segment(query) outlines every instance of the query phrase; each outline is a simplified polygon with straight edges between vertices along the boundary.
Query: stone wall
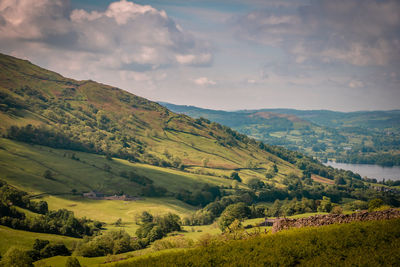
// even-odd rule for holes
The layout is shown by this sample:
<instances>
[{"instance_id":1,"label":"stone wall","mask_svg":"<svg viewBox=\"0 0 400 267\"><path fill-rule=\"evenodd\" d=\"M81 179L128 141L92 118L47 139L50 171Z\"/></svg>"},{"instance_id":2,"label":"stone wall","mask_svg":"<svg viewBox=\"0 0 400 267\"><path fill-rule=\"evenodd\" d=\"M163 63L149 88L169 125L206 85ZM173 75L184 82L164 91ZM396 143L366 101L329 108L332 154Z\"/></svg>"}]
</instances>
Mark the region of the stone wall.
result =
<instances>
[{"instance_id":1,"label":"stone wall","mask_svg":"<svg viewBox=\"0 0 400 267\"><path fill-rule=\"evenodd\" d=\"M355 221L362 221L379 220L396 218L400 217L400 210L396 209L387 209L389 210L369 212L365 211L349 214L335 214L317 215L305 218L301 218L295 219L284 218L276 219L273 225L272 232L277 232L281 230L292 228L297 228L309 226L318 226L334 224L341 223L349 223Z\"/></svg>"}]
</instances>

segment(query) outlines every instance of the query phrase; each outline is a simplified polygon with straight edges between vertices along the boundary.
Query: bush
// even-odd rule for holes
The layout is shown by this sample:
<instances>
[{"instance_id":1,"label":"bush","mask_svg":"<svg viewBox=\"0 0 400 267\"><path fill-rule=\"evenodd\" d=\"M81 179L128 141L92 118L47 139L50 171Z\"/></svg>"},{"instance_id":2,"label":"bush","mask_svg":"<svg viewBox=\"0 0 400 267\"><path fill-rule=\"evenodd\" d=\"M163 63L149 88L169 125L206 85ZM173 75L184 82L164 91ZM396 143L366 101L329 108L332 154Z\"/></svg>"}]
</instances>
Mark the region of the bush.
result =
<instances>
[{"instance_id":1,"label":"bush","mask_svg":"<svg viewBox=\"0 0 400 267\"><path fill-rule=\"evenodd\" d=\"M66 262L65 267L81 267L81 266L78 259L75 257L68 257Z\"/></svg>"},{"instance_id":2,"label":"bush","mask_svg":"<svg viewBox=\"0 0 400 267\"><path fill-rule=\"evenodd\" d=\"M250 209L247 207L245 203L236 203L238 204L233 204L228 206L223 212L220 217L218 222L219 226L223 232L227 227L229 230L229 226L237 219L241 220L248 217L252 214L251 213Z\"/></svg>"},{"instance_id":3,"label":"bush","mask_svg":"<svg viewBox=\"0 0 400 267\"><path fill-rule=\"evenodd\" d=\"M180 217L175 214L169 213L163 216L159 216L153 217L149 212L143 212L141 218L138 219L142 222L141 226L137 229L136 234L139 238L144 239L146 243L152 242L165 236L169 233L175 231L181 231L180 221ZM143 222L143 218L145 219Z\"/></svg>"},{"instance_id":4,"label":"bush","mask_svg":"<svg viewBox=\"0 0 400 267\"><path fill-rule=\"evenodd\" d=\"M370 201L369 201L368 205L368 209L369 211L373 211L378 208L384 205L385 204L383 200L381 199L374 199Z\"/></svg>"},{"instance_id":5,"label":"bush","mask_svg":"<svg viewBox=\"0 0 400 267\"><path fill-rule=\"evenodd\" d=\"M343 210L341 206L334 206L330 212L332 214L342 214L343 212Z\"/></svg>"},{"instance_id":6,"label":"bush","mask_svg":"<svg viewBox=\"0 0 400 267\"><path fill-rule=\"evenodd\" d=\"M29 256L28 252L15 247L10 247L6 253L5 253L0 262L0 266L15 267L28 267L33 266L33 259Z\"/></svg>"},{"instance_id":7,"label":"bush","mask_svg":"<svg viewBox=\"0 0 400 267\"><path fill-rule=\"evenodd\" d=\"M237 180L235 181L242 182L242 180L237 172L232 172L230 176L230 179Z\"/></svg>"},{"instance_id":8,"label":"bush","mask_svg":"<svg viewBox=\"0 0 400 267\"><path fill-rule=\"evenodd\" d=\"M104 256L110 254L117 254L126 252L134 250L135 244L132 239L125 231L121 230L122 231L111 231L101 235L97 236L92 239L87 239L80 243L77 248L75 252L78 255L88 257L95 257Z\"/></svg>"}]
</instances>

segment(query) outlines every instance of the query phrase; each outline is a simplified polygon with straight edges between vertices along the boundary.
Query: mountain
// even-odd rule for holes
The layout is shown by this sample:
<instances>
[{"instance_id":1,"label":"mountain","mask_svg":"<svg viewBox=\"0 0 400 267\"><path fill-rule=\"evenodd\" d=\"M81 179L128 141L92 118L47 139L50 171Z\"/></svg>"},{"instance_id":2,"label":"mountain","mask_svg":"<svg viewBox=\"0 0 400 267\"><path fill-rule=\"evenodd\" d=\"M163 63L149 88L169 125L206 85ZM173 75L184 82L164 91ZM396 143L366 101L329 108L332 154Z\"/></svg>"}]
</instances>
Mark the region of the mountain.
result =
<instances>
[{"instance_id":1,"label":"mountain","mask_svg":"<svg viewBox=\"0 0 400 267\"><path fill-rule=\"evenodd\" d=\"M297 150L322 160L332 159L340 162L377 164L387 166L400 165L400 110L384 111L339 112L324 110L267 109L233 111L229 112L204 109L188 106L182 106L166 103L160 103L173 111L191 116L196 118L201 117L229 126L241 133L272 145L280 145L292 150Z\"/></svg>"},{"instance_id":2,"label":"mountain","mask_svg":"<svg viewBox=\"0 0 400 267\"><path fill-rule=\"evenodd\" d=\"M1 102L0 107L1 133L10 139L32 144L47 146L57 149L64 149L104 155L157 166L181 169L187 172L209 174L221 177L229 177L233 171L238 171L244 181L253 177L264 178L266 170L274 163L281 170L277 177L283 177L292 172L300 174L300 170L292 164L272 153L260 143L219 124L203 119L193 119L185 115L177 114L158 104L114 87L90 81L78 81L66 78L56 73L43 69L29 62L4 55L0 55L0 86ZM3 148L8 144L4 140ZM12 169L7 166L2 168ZM14 173L15 169L8 172Z\"/></svg>"}]
</instances>

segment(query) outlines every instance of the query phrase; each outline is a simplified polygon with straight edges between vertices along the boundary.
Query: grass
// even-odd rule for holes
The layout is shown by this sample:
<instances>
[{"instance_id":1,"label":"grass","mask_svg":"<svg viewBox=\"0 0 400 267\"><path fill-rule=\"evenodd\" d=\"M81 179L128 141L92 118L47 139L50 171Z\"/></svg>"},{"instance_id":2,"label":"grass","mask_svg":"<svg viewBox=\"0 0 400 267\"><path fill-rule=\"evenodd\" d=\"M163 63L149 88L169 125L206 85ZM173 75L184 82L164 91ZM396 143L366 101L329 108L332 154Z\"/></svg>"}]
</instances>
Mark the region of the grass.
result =
<instances>
[{"instance_id":1,"label":"grass","mask_svg":"<svg viewBox=\"0 0 400 267\"><path fill-rule=\"evenodd\" d=\"M29 232L11 229L7 227L0 226L0 240L6 240L7 242L1 242L0 253L3 254L10 246L18 246L26 249L30 249L33 243L36 238L45 239L55 242L65 242L70 249L76 241L79 241L79 239L55 235ZM99 257L91 258L77 257L81 263L87 266L93 266L114 260L132 257L151 257L174 251L180 251L181 249L164 250L162 251L154 252L151 246L147 248L140 250L107 257ZM216 222L210 225L198 226L182 226L183 231L177 233L177 234L196 241L208 235L218 236L221 232ZM58 256L39 261L35 263L35 266L64 266L66 261L67 257ZM123 229L133 236L136 230L137 225L133 222L124 222L123 220L122 226L118 227L114 225L106 225L106 231ZM258 227L245 230L250 233L257 232L261 234L269 232L272 227ZM264 218L257 218L253 219L248 219L243 221L242 225L248 225L250 224L254 226L258 223L264 221ZM296 218L307 217L322 213L307 213L303 214L290 216L289 218Z\"/></svg>"},{"instance_id":2,"label":"grass","mask_svg":"<svg viewBox=\"0 0 400 267\"><path fill-rule=\"evenodd\" d=\"M88 154L92 161L89 163L82 159L78 161L66 156L75 153L77 158L85 158L83 153L51 148L35 145L30 145L5 139L0 139L0 160L1 178L29 193L48 193L52 194L67 193L71 193L71 189L75 189L79 192L89 191L95 189L102 189L110 192L119 190L121 188L126 188L129 193L134 194L137 190L134 183L129 182L128 180L108 172L101 169L107 162L105 158L101 156L92 154ZM43 174L46 170L50 170L53 174L54 180L44 179Z\"/></svg>"},{"instance_id":3,"label":"grass","mask_svg":"<svg viewBox=\"0 0 400 267\"><path fill-rule=\"evenodd\" d=\"M37 145L31 145L2 138L0 140L0 178L15 186L32 194L47 193L55 195L60 194L70 194L72 189L82 192L87 192L91 190L95 190L110 194L123 190L126 194L136 195L140 192L140 188L137 184L119 176L120 171L132 171L145 176L153 180L155 185L161 186L165 187L168 191L175 192L180 189L184 189L192 191L198 189L201 185L206 183L221 186L230 186L232 181L225 178L190 173L167 168L163 168L144 164L131 163L127 160L115 159L111 161L106 160L104 156L82 152L78 152L60 149L55 149ZM55 180L44 179L43 174L46 170L50 170L53 174ZM104 167L105 163L111 167L111 172L104 171ZM73 153L80 160L75 160L70 158Z\"/></svg>"},{"instance_id":4,"label":"grass","mask_svg":"<svg viewBox=\"0 0 400 267\"><path fill-rule=\"evenodd\" d=\"M197 240L203 236L203 235L208 234L214 235L221 234L222 232L218 226L217 223L214 223L210 225L196 226L184 226L183 229L186 232L183 232L183 235L188 238L195 240Z\"/></svg>"},{"instance_id":5,"label":"grass","mask_svg":"<svg viewBox=\"0 0 400 267\"><path fill-rule=\"evenodd\" d=\"M199 248L169 252L158 254L142 256L107 265L109 266L199 266L313 266L395 266L400 262L400 256L397 252L400 248L400 219L385 221L360 222L348 224L323 226L318 228L314 227L287 230L276 234L269 234L246 240L232 241Z\"/></svg>"},{"instance_id":6,"label":"grass","mask_svg":"<svg viewBox=\"0 0 400 267\"><path fill-rule=\"evenodd\" d=\"M19 247L23 249L32 249L33 244L36 239L41 239L48 240L51 242L61 242L65 244L69 249L72 249L75 243L79 241L79 239L75 238L57 235L51 234L37 233L18 230L3 226L0 226L0 254L3 255L11 246L15 246Z\"/></svg>"},{"instance_id":7,"label":"grass","mask_svg":"<svg viewBox=\"0 0 400 267\"><path fill-rule=\"evenodd\" d=\"M98 220L110 224L121 218L124 226L117 229L123 229L132 235L138 227L135 223L135 217L144 211L148 211L154 215L160 215L170 212L175 213L182 217L192 214L195 210L195 208L182 202L172 198L146 198L141 200L133 201L103 200L93 200L80 197L63 198L54 196L47 196L42 199L49 203L49 209L55 210L58 209L65 208L74 212L75 216L80 217L86 217L94 220ZM106 228L115 229L111 226L107 226Z\"/></svg>"}]
</instances>

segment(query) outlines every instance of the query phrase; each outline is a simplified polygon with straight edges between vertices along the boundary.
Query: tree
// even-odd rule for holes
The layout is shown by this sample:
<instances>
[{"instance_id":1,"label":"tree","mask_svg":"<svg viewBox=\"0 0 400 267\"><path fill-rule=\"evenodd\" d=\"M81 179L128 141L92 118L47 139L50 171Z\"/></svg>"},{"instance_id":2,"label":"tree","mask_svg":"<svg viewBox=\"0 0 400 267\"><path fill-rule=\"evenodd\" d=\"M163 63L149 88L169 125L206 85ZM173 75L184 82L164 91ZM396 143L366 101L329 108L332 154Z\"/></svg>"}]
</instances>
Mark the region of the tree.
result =
<instances>
[{"instance_id":1,"label":"tree","mask_svg":"<svg viewBox=\"0 0 400 267\"><path fill-rule=\"evenodd\" d=\"M274 177L278 171L278 168L276 164L274 163L273 165L269 167L266 174L266 178L270 178L269 179Z\"/></svg>"},{"instance_id":2,"label":"tree","mask_svg":"<svg viewBox=\"0 0 400 267\"><path fill-rule=\"evenodd\" d=\"M251 212L249 208L247 207L245 203L241 202L239 203L233 204L226 207L226 208L222 213L218 222L219 226L223 232L224 231L225 231L227 227L229 230L229 225L231 225L235 220L236 219L241 220L250 216Z\"/></svg>"},{"instance_id":3,"label":"tree","mask_svg":"<svg viewBox=\"0 0 400 267\"><path fill-rule=\"evenodd\" d=\"M66 262L65 267L81 267L81 266L78 259L75 257L68 257Z\"/></svg>"},{"instance_id":4,"label":"tree","mask_svg":"<svg viewBox=\"0 0 400 267\"><path fill-rule=\"evenodd\" d=\"M383 200L381 199L374 199L370 201L369 200L368 206L368 210L371 211L372 211L380 207L385 204Z\"/></svg>"},{"instance_id":5,"label":"tree","mask_svg":"<svg viewBox=\"0 0 400 267\"><path fill-rule=\"evenodd\" d=\"M32 258L29 256L28 252L20 249L16 247L11 247L4 255L1 260L0 263L1 266L14 267L28 267L33 266L32 262L33 262Z\"/></svg>"},{"instance_id":6,"label":"tree","mask_svg":"<svg viewBox=\"0 0 400 267\"><path fill-rule=\"evenodd\" d=\"M281 210L282 204L280 200L276 199L274 202L274 203L269 212L269 215L275 217L279 217L281 214Z\"/></svg>"},{"instance_id":7,"label":"tree","mask_svg":"<svg viewBox=\"0 0 400 267\"><path fill-rule=\"evenodd\" d=\"M114 224L115 226L120 227L122 223L122 219L120 218L118 219L117 220Z\"/></svg>"},{"instance_id":8,"label":"tree","mask_svg":"<svg viewBox=\"0 0 400 267\"><path fill-rule=\"evenodd\" d=\"M37 202L36 205L36 211L41 214L46 214L48 211L48 205L46 201L40 200L42 201Z\"/></svg>"},{"instance_id":9,"label":"tree","mask_svg":"<svg viewBox=\"0 0 400 267\"><path fill-rule=\"evenodd\" d=\"M272 167L275 173L279 172L278 171L278 168L276 164L274 163Z\"/></svg>"},{"instance_id":10,"label":"tree","mask_svg":"<svg viewBox=\"0 0 400 267\"><path fill-rule=\"evenodd\" d=\"M332 208L332 206L331 199L329 197L323 196L323 199L322 199L320 204L317 210L319 211L317 212L330 212Z\"/></svg>"},{"instance_id":11,"label":"tree","mask_svg":"<svg viewBox=\"0 0 400 267\"><path fill-rule=\"evenodd\" d=\"M153 221L153 217L149 212L145 211L143 211L141 215L140 215L138 219L140 224L149 223L151 223Z\"/></svg>"},{"instance_id":12,"label":"tree","mask_svg":"<svg viewBox=\"0 0 400 267\"><path fill-rule=\"evenodd\" d=\"M230 176L230 178L239 182L243 182L242 181L238 173L236 172L232 172Z\"/></svg>"},{"instance_id":13,"label":"tree","mask_svg":"<svg viewBox=\"0 0 400 267\"><path fill-rule=\"evenodd\" d=\"M264 188L265 186L265 184L263 182L256 178L253 178L249 179L247 183L249 187L250 188L254 190L258 190Z\"/></svg>"},{"instance_id":14,"label":"tree","mask_svg":"<svg viewBox=\"0 0 400 267\"><path fill-rule=\"evenodd\" d=\"M341 176L339 176L335 178L335 184L340 185L345 185L346 183L345 179Z\"/></svg>"}]
</instances>

